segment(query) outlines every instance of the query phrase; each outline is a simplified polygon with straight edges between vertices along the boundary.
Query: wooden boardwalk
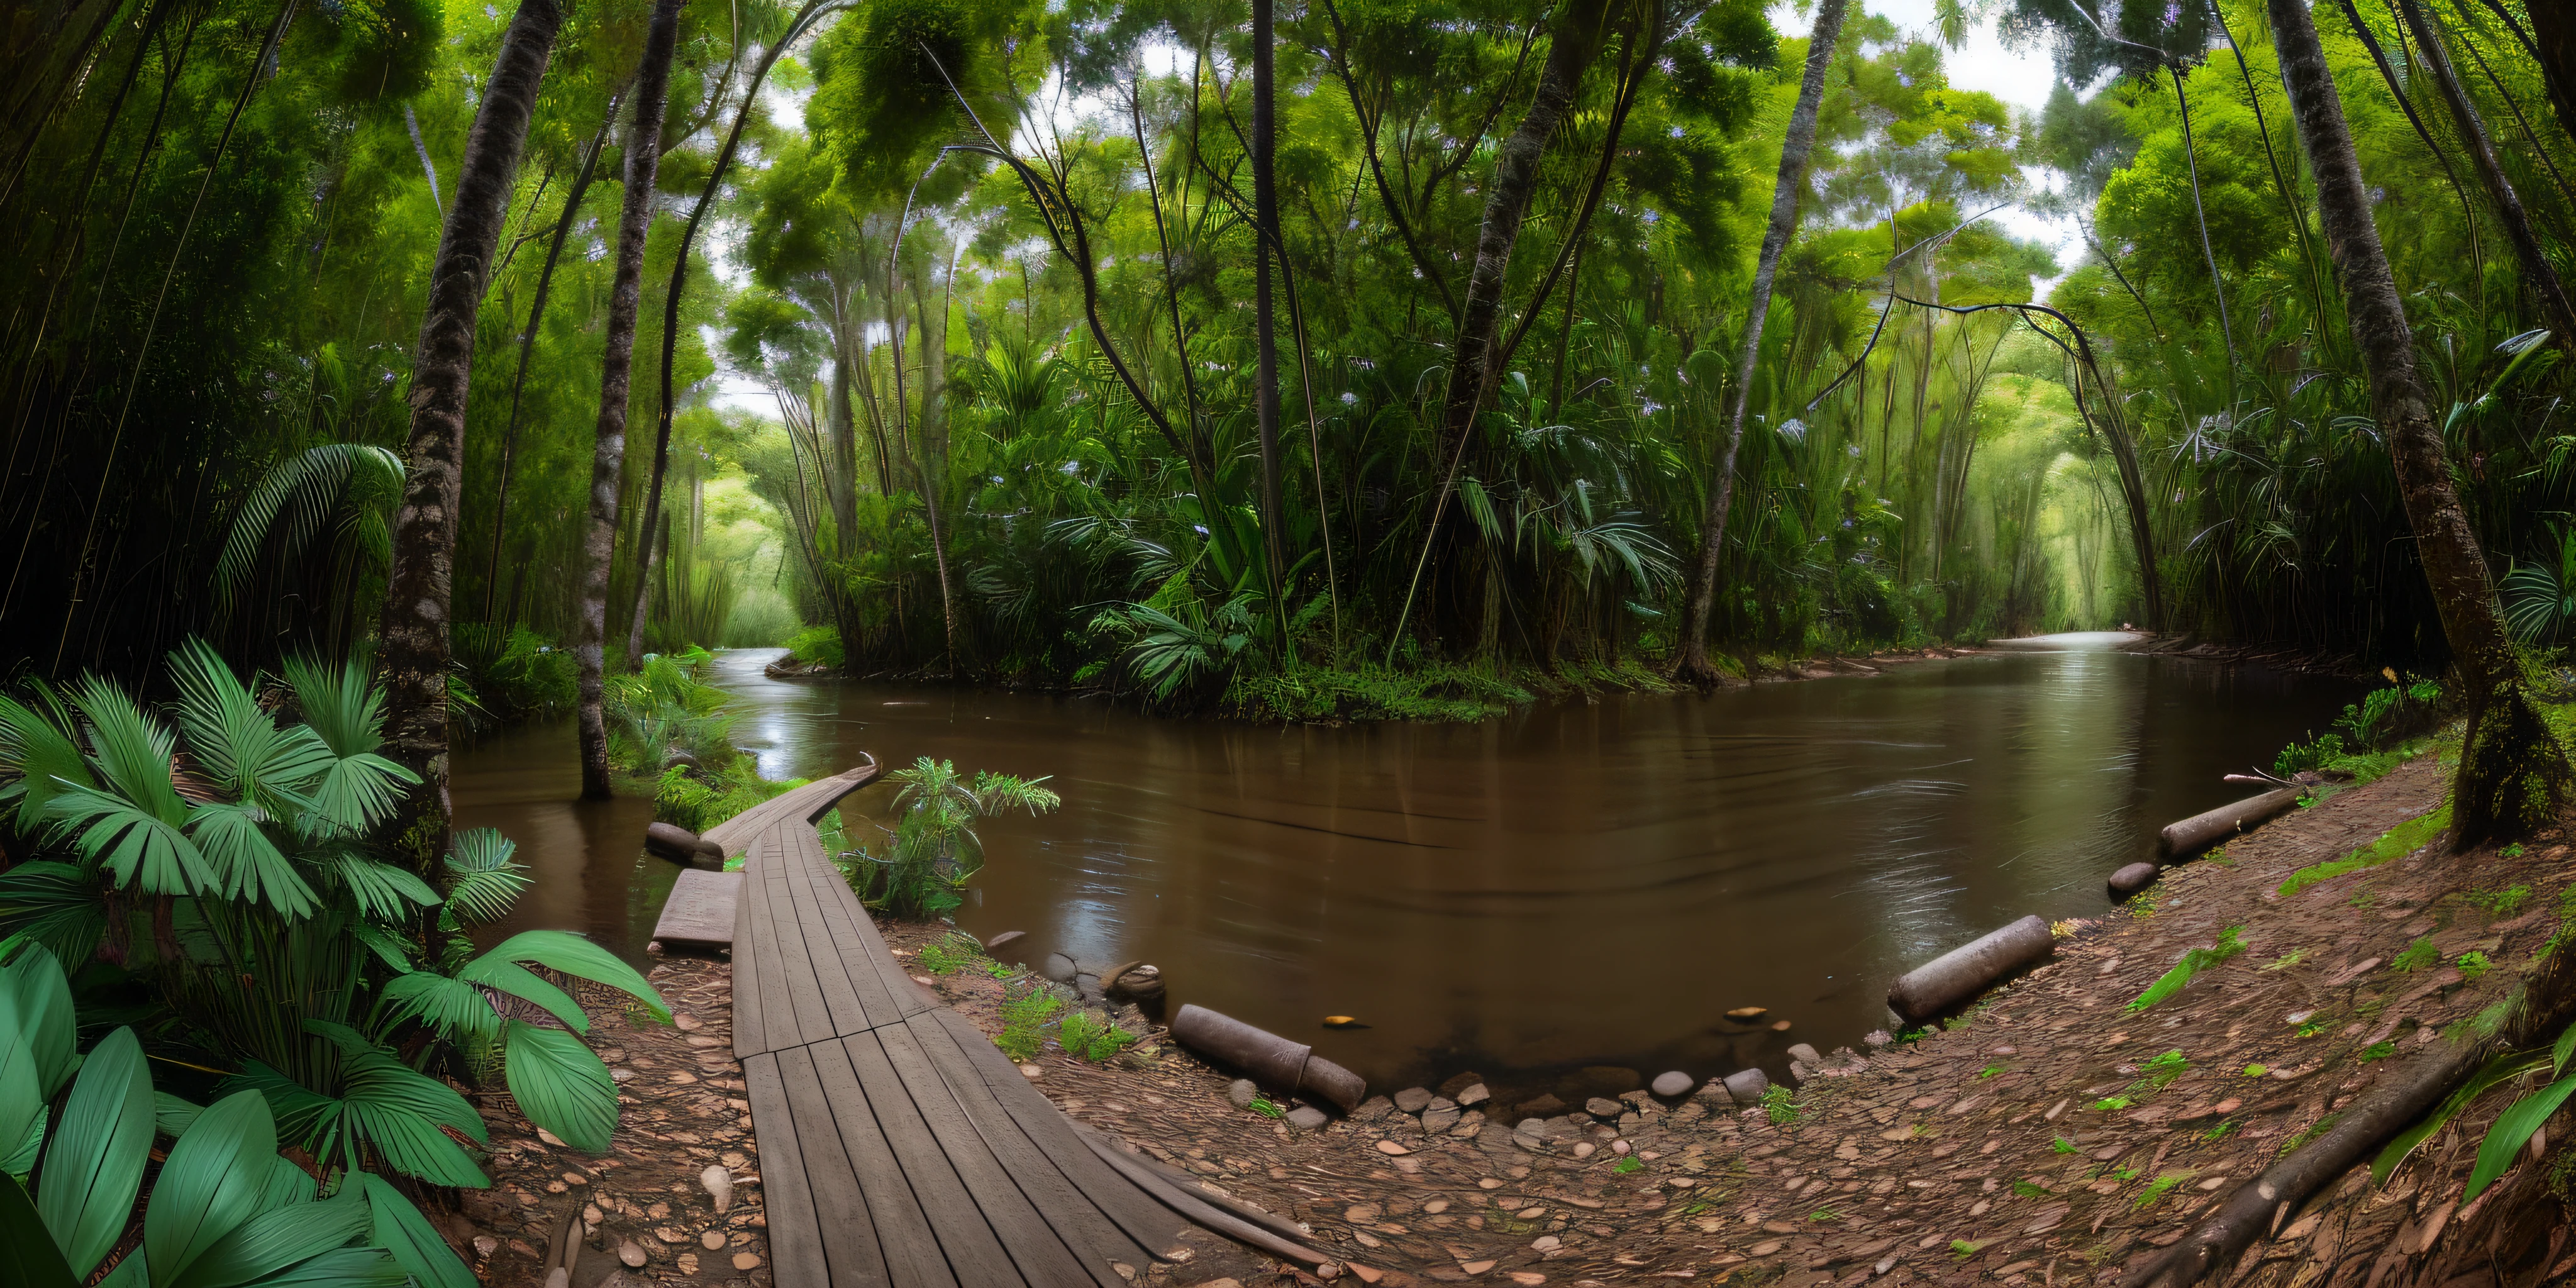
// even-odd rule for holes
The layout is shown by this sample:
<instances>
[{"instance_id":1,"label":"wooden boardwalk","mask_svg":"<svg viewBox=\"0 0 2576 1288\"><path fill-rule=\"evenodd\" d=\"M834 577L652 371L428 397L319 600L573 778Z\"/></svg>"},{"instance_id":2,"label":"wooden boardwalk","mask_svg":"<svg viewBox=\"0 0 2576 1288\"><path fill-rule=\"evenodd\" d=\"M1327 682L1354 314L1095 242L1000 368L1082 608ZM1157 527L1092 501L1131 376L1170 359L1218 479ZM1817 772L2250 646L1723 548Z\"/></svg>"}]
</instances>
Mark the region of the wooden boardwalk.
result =
<instances>
[{"instance_id":1,"label":"wooden boardwalk","mask_svg":"<svg viewBox=\"0 0 2576 1288\"><path fill-rule=\"evenodd\" d=\"M1182 1230L1195 1224L1311 1267L1325 1259L1296 1225L1207 1191L1185 1175L1133 1154L1062 1115L970 1021L939 1004L903 971L850 888L828 861L812 823L878 774L874 764L791 791L708 832L708 838L746 860L733 933L735 1053L744 1066L766 1200L767 1230L778 1288L861 1284L1126 1288L1127 1277L1181 1249Z\"/></svg>"}]
</instances>

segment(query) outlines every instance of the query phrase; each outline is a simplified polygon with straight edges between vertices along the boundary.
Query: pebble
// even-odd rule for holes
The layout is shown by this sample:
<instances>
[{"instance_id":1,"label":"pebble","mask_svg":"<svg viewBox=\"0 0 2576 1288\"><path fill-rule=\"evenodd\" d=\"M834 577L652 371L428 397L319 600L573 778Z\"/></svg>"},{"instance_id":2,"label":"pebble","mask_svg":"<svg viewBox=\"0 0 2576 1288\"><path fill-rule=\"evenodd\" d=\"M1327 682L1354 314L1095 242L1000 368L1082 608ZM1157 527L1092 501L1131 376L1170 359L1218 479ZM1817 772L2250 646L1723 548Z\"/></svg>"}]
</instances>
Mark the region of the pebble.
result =
<instances>
[{"instance_id":1,"label":"pebble","mask_svg":"<svg viewBox=\"0 0 2576 1288\"><path fill-rule=\"evenodd\" d=\"M735 1270L747 1272L756 1268L762 1264L762 1258L757 1254L746 1251L735 1254L731 1260Z\"/></svg>"},{"instance_id":2,"label":"pebble","mask_svg":"<svg viewBox=\"0 0 2576 1288\"><path fill-rule=\"evenodd\" d=\"M1784 1019L1773 1023L1769 1026L1772 1031L1785 1033L1791 1030L1792 1025L1790 1021Z\"/></svg>"},{"instance_id":3,"label":"pebble","mask_svg":"<svg viewBox=\"0 0 2576 1288\"><path fill-rule=\"evenodd\" d=\"M2107 882L2109 890L2116 895L2133 894L2153 884L2159 875L2159 869L2153 863L2139 862L2122 866L2110 875Z\"/></svg>"},{"instance_id":4,"label":"pebble","mask_svg":"<svg viewBox=\"0 0 2576 1288\"><path fill-rule=\"evenodd\" d=\"M1752 1022L1760 1020L1768 1014L1767 1008L1758 1006L1744 1006L1731 1009L1725 1013L1727 1018L1741 1022Z\"/></svg>"},{"instance_id":5,"label":"pebble","mask_svg":"<svg viewBox=\"0 0 2576 1288\"><path fill-rule=\"evenodd\" d=\"M1379 1151L1390 1156L1402 1156L1410 1154L1411 1150L1395 1141L1382 1139L1374 1143Z\"/></svg>"},{"instance_id":6,"label":"pebble","mask_svg":"<svg viewBox=\"0 0 2576 1288\"><path fill-rule=\"evenodd\" d=\"M1404 1112L1418 1114L1428 1107L1436 1097L1429 1089L1417 1086L1407 1088L1396 1093L1393 1098L1395 1106Z\"/></svg>"},{"instance_id":7,"label":"pebble","mask_svg":"<svg viewBox=\"0 0 2576 1288\"><path fill-rule=\"evenodd\" d=\"M646 1264L647 1257L643 1248L631 1239L620 1243L617 1253L620 1262L630 1268L640 1268Z\"/></svg>"},{"instance_id":8,"label":"pebble","mask_svg":"<svg viewBox=\"0 0 2576 1288\"><path fill-rule=\"evenodd\" d=\"M711 1229L701 1233L700 1240L703 1247L710 1251L720 1250L725 1246L726 1238L725 1234L719 1230Z\"/></svg>"},{"instance_id":9,"label":"pebble","mask_svg":"<svg viewBox=\"0 0 2576 1288\"><path fill-rule=\"evenodd\" d=\"M1488 1101L1492 1095L1484 1083L1476 1082L1459 1090L1454 1097L1455 1103L1462 1107L1471 1107Z\"/></svg>"},{"instance_id":10,"label":"pebble","mask_svg":"<svg viewBox=\"0 0 2576 1288\"><path fill-rule=\"evenodd\" d=\"M1597 1150L1593 1142L1587 1141L1576 1142L1572 1149L1572 1155L1577 1158L1587 1158Z\"/></svg>"},{"instance_id":11,"label":"pebble","mask_svg":"<svg viewBox=\"0 0 2576 1288\"><path fill-rule=\"evenodd\" d=\"M1651 1090L1657 1096L1669 1099L1681 1097L1689 1092L1695 1083L1688 1073L1676 1070L1659 1074L1651 1083Z\"/></svg>"},{"instance_id":12,"label":"pebble","mask_svg":"<svg viewBox=\"0 0 2576 1288\"><path fill-rule=\"evenodd\" d=\"M1330 1119L1322 1110L1312 1106L1299 1106L1285 1114L1285 1121L1293 1128L1304 1131L1313 1131L1322 1129Z\"/></svg>"},{"instance_id":13,"label":"pebble","mask_svg":"<svg viewBox=\"0 0 2576 1288\"><path fill-rule=\"evenodd\" d=\"M1738 1104L1749 1105L1758 1103L1770 1085L1768 1077L1760 1068L1750 1068L1726 1076L1723 1080L1724 1088Z\"/></svg>"},{"instance_id":14,"label":"pebble","mask_svg":"<svg viewBox=\"0 0 2576 1288\"><path fill-rule=\"evenodd\" d=\"M1249 1108L1259 1094L1257 1087L1250 1079L1238 1079L1232 1081L1228 1090L1228 1099L1236 1108Z\"/></svg>"},{"instance_id":15,"label":"pebble","mask_svg":"<svg viewBox=\"0 0 2576 1288\"><path fill-rule=\"evenodd\" d=\"M730 1209L732 1199L733 1181L730 1171L723 1165L711 1165L702 1172L699 1179L701 1184L710 1194L716 1214L723 1215Z\"/></svg>"},{"instance_id":16,"label":"pebble","mask_svg":"<svg viewBox=\"0 0 2576 1288\"><path fill-rule=\"evenodd\" d=\"M1050 980L1060 983L1072 983L1077 977L1077 966L1074 960L1061 953L1051 953L1044 959L1039 972Z\"/></svg>"},{"instance_id":17,"label":"pebble","mask_svg":"<svg viewBox=\"0 0 2576 1288\"><path fill-rule=\"evenodd\" d=\"M1821 1055L1811 1044L1801 1042L1792 1044L1788 1049L1788 1053L1792 1060L1811 1065L1821 1064L1823 1059Z\"/></svg>"},{"instance_id":18,"label":"pebble","mask_svg":"<svg viewBox=\"0 0 2576 1288\"><path fill-rule=\"evenodd\" d=\"M1561 1247L1561 1239L1554 1235L1542 1235L1532 1241L1529 1246L1535 1251L1544 1253L1553 1251Z\"/></svg>"},{"instance_id":19,"label":"pebble","mask_svg":"<svg viewBox=\"0 0 2576 1288\"><path fill-rule=\"evenodd\" d=\"M1587 1113L1604 1120L1615 1120L1622 1111L1623 1107L1619 1102L1595 1096L1587 1100L1584 1107Z\"/></svg>"},{"instance_id":20,"label":"pebble","mask_svg":"<svg viewBox=\"0 0 2576 1288\"><path fill-rule=\"evenodd\" d=\"M1042 1067L1033 1063L1018 1065L1019 1070L1024 1077L1032 1081L1042 1079L1044 1075Z\"/></svg>"}]
</instances>

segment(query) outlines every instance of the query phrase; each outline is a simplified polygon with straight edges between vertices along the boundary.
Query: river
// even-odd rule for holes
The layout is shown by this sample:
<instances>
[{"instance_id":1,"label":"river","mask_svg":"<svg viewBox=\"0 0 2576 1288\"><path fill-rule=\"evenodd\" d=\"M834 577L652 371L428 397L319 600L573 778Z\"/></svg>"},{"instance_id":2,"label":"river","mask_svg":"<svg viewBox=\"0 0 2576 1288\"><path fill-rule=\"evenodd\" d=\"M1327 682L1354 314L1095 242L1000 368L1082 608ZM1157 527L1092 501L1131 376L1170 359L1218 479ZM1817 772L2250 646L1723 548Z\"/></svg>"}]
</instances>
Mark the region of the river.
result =
<instances>
[{"instance_id":1,"label":"river","mask_svg":"<svg viewBox=\"0 0 2576 1288\"><path fill-rule=\"evenodd\" d=\"M2106 909L2105 875L2150 853L2161 824L2247 793L2219 775L2268 763L2283 743L2325 728L2354 691L2343 681L2122 651L2106 636L2071 636L1852 676L1691 695L1542 704L1485 724L1280 727L1150 717L1100 699L865 683L790 683L764 677L773 649L723 653L714 682L735 694L735 738L772 778L837 772L871 754L893 767L923 755L1052 781L1064 809L985 825L988 864L956 920L981 938L1022 929L1028 959L1061 950L1093 968L1135 958L1160 965L1172 995L1302 1039L1386 1089L1476 1068L1501 1092L1617 1090L1629 1075L1677 1068L1704 1077L1757 1063L1779 1071L1796 1040L1830 1050L1887 1024L1886 984L1905 968L2017 916L2084 917ZM538 877L513 924L581 929L637 958L675 870L635 852L650 802L579 803L569 727L516 729L459 754L454 782L459 826L500 826ZM1787 1034L1724 1021L1722 1011L1750 1004L1792 1024ZM883 813L895 788L879 784L856 797L854 814ZM1354 1015L1367 1027L1326 1031L1325 1014ZM881 820L852 818L853 842L874 836Z\"/></svg>"}]
</instances>

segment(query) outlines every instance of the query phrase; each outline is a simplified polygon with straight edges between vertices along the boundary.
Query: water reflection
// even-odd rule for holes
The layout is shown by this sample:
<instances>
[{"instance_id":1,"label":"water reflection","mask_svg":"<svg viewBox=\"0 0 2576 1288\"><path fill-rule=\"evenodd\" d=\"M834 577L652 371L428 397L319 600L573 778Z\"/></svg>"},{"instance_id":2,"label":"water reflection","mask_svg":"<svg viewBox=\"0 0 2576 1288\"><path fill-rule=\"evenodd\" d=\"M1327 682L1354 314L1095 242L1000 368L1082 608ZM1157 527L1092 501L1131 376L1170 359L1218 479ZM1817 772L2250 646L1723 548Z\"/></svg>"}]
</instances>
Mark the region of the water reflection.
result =
<instances>
[{"instance_id":1,"label":"water reflection","mask_svg":"<svg viewBox=\"0 0 2576 1288\"><path fill-rule=\"evenodd\" d=\"M773 777L838 771L867 752L895 764L923 754L1025 775L1052 775L1068 803L1056 816L995 820L984 831L991 863L958 921L979 935L1024 929L1030 952L1062 950L1094 965L1141 957L1162 965L1175 1001L1195 1001L1304 1039L1382 1085L1474 1066L1511 1084L1538 1086L1582 1065L1715 1072L1758 1060L1777 1066L1788 1041L1842 1044L1883 1023L1886 981L1906 965L2026 912L2060 917L2100 911L2107 872L2150 851L2155 826L2231 798L2219 773L2267 762L2282 742L2325 723L2349 694L2341 684L2087 647L2025 650L1705 697L1638 697L1538 708L1483 725L1280 728L1148 718L1098 701L1050 696L771 682L760 671L773 652L726 654L720 683L740 696L737 735ZM459 813L510 828L555 886L527 915L637 942L671 876L603 838L640 835L644 806L573 807L569 737L539 731L461 757ZM1791 1035L1739 1031L1718 1013L1752 1003L1795 1022ZM1370 1029L1323 1032L1325 1013L1359 1015ZM881 811L892 791L878 786L859 799Z\"/></svg>"}]
</instances>

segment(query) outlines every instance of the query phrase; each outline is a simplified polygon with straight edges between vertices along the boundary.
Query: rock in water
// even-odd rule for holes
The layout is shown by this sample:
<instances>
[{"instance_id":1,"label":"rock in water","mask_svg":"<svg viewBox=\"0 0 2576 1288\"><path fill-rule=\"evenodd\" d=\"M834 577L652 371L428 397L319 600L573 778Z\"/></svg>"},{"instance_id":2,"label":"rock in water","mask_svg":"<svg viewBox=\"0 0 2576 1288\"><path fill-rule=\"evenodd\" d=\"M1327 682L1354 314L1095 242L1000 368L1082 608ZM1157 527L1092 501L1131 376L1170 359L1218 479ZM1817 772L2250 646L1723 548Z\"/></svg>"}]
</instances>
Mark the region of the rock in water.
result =
<instances>
[{"instance_id":1,"label":"rock in water","mask_svg":"<svg viewBox=\"0 0 2576 1288\"><path fill-rule=\"evenodd\" d=\"M714 1210L719 1216L728 1212L732 1200L733 1180L728 1169L720 1165L710 1165L701 1173L700 1180L711 1196Z\"/></svg>"},{"instance_id":2,"label":"rock in water","mask_svg":"<svg viewBox=\"0 0 2576 1288\"><path fill-rule=\"evenodd\" d=\"M1024 938L1025 931L1012 930L999 933L985 942L985 947L988 952L995 952Z\"/></svg>"},{"instance_id":3,"label":"rock in water","mask_svg":"<svg viewBox=\"0 0 2576 1288\"><path fill-rule=\"evenodd\" d=\"M1407 1113L1421 1113L1435 1097L1430 1090L1418 1086L1404 1089L1394 1095L1393 1099L1397 1108Z\"/></svg>"},{"instance_id":4,"label":"rock in water","mask_svg":"<svg viewBox=\"0 0 2576 1288\"><path fill-rule=\"evenodd\" d=\"M1077 977L1077 966L1073 959L1063 953L1050 953L1040 966L1040 973L1046 978L1059 983L1072 983Z\"/></svg>"},{"instance_id":5,"label":"rock in water","mask_svg":"<svg viewBox=\"0 0 2576 1288\"><path fill-rule=\"evenodd\" d=\"M1157 1001L1165 995L1164 982L1158 967L1148 963L1132 963L1102 977L1105 992L1110 997L1142 1002Z\"/></svg>"},{"instance_id":6,"label":"rock in water","mask_svg":"<svg viewBox=\"0 0 2576 1288\"><path fill-rule=\"evenodd\" d=\"M1552 1093L1544 1093L1534 1099L1520 1103L1516 1108L1519 1113L1528 1117L1546 1117L1561 1113L1566 1107L1565 1103Z\"/></svg>"},{"instance_id":7,"label":"rock in water","mask_svg":"<svg viewBox=\"0 0 2576 1288\"><path fill-rule=\"evenodd\" d=\"M1749 1068L1724 1077L1723 1084L1729 1095L1740 1105L1754 1105L1759 1103L1770 1085L1767 1075L1760 1068Z\"/></svg>"},{"instance_id":8,"label":"rock in water","mask_svg":"<svg viewBox=\"0 0 2576 1288\"><path fill-rule=\"evenodd\" d=\"M1615 1120L1622 1111L1622 1106L1619 1102L1596 1096L1588 1099L1584 1107L1586 1111L1595 1117L1607 1121Z\"/></svg>"},{"instance_id":9,"label":"rock in water","mask_svg":"<svg viewBox=\"0 0 2576 1288\"><path fill-rule=\"evenodd\" d=\"M1452 1099L1462 1107L1471 1107L1485 1102L1491 1099L1491 1092L1483 1082L1479 1081L1462 1087L1453 1094Z\"/></svg>"},{"instance_id":10,"label":"rock in water","mask_svg":"<svg viewBox=\"0 0 2576 1288\"><path fill-rule=\"evenodd\" d=\"M1788 1053L1792 1060L1812 1065L1822 1063L1822 1057L1812 1045L1803 1042L1792 1044L1788 1049Z\"/></svg>"},{"instance_id":11,"label":"rock in water","mask_svg":"<svg viewBox=\"0 0 2576 1288\"><path fill-rule=\"evenodd\" d=\"M1725 1013L1727 1019L1748 1023L1759 1021L1768 1014L1767 1008L1756 1006L1746 1006L1731 1009Z\"/></svg>"},{"instance_id":12,"label":"rock in water","mask_svg":"<svg viewBox=\"0 0 2576 1288\"><path fill-rule=\"evenodd\" d=\"M2106 884L2113 895L2131 895L2155 883L2160 870L2154 863L2139 862L2123 866L2111 874Z\"/></svg>"},{"instance_id":13,"label":"rock in water","mask_svg":"<svg viewBox=\"0 0 2576 1288\"><path fill-rule=\"evenodd\" d=\"M1688 1093L1693 1087L1693 1080L1689 1074L1676 1070L1660 1074L1652 1081L1651 1090L1656 1096L1668 1099L1678 1098Z\"/></svg>"}]
</instances>

